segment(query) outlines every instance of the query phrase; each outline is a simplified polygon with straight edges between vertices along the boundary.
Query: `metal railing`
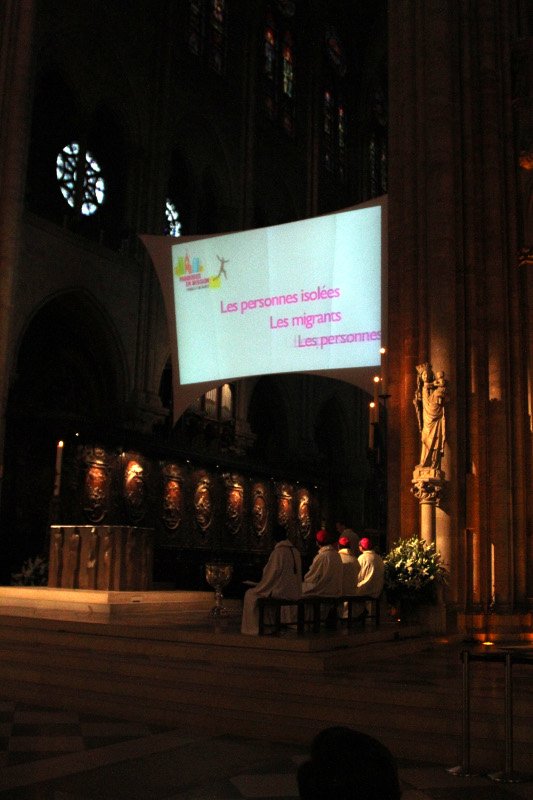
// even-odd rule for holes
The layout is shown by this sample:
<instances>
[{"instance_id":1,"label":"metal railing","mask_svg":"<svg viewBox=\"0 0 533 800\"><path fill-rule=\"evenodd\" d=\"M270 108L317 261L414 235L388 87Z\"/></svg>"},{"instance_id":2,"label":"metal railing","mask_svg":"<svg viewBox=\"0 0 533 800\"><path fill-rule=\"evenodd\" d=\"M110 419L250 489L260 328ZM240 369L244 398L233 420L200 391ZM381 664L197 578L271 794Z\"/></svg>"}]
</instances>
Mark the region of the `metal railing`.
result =
<instances>
[{"instance_id":1,"label":"metal railing","mask_svg":"<svg viewBox=\"0 0 533 800\"><path fill-rule=\"evenodd\" d=\"M495 651L479 653L473 653L468 650L461 651L461 658L463 666L462 677L462 763L458 766L452 767L447 770L450 774L460 777L472 777L471 765L470 694L470 665L471 661L494 662L503 663L505 668L504 701L505 758L505 765L504 770L493 773L488 773L487 777L494 781L504 783L518 783L533 780L533 775L522 774L514 770L513 759L513 679L512 670L513 664L522 664L533 665L533 650L521 653L514 652L508 648Z\"/></svg>"}]
</instances>

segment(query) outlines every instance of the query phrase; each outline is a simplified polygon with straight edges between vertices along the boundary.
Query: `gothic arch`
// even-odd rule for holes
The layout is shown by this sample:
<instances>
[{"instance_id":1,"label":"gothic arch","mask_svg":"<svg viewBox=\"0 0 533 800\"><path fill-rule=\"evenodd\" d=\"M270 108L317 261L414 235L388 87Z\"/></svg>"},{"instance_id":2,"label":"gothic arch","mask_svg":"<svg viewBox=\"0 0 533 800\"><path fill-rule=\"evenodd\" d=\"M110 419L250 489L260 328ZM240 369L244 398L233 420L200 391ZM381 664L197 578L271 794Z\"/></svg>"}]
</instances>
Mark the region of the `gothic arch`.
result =
<instances>
[{"instance_id":1,"label":"gothic arch","mask_svg":"<svg viewBox=\"0 0 533 800\"><path fill-rule=\"evenodd\" d=\"M125 377L124 358L118 339L105 315L86 293L72 291L54 296L41 305L28 321L19 339L6 415L5 457L12 466L4 481L1 528L7 532L0 542L0 579L9 582L9 573L18 569L24 559L47 551L46 540L51 517L50 499L54 480L55 453L58 439L75 448L76 435L80 433L104 435L122 416L121 409L125 396Z\"/></svg>"},{"instance_id":2,"label":"gothic arch","mask_svg":"<svg viewBox=\"0 0 533 800\"><path fill-rule=\"evenodd\" d=\"M9 412L45 413L59 419L63 417L105 422L111 420L126 397L126 381L125 356L118 336L109 318L88 293L83 291L67 291L46 299L35 311L20 334L15 360L15 378L12 382L9 404Z\"/></svg>"}]
</instances>

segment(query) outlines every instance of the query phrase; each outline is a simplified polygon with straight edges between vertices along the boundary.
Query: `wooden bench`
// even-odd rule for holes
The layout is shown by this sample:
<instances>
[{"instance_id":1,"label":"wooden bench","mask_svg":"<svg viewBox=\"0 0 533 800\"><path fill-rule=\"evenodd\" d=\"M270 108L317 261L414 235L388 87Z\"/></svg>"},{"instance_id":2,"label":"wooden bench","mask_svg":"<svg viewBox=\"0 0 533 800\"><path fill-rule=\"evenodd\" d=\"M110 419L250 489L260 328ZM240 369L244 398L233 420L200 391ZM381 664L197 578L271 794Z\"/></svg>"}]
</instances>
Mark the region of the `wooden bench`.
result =
<instances>
[{"instance_id":1,"label":"wooden bench","mask_svg":"<svg viewBox=\"0 0 533 800\"><path fill-rule=\"evenodd\" d=\"M259 613L259 635L265 635L267 628L272 628L272 633L279 634L281 630L281 608L286 607L297 607L297 619L296 626L298 635L304 635L306 627L310 627L314 633L319 632L322 622L322 606L329 605L328 621L331 627L337 627L338 621L338 610L341 605L347 604L347 614L346 623L348 628L352 628L356 624L364 624L365 619L374 620L375 628L379 627L380 621L380 598L374 598L366 595L317 596L307 595L298 600L283 598L261 597L256 600ZM274 622L265 622L265 609L272 609L274 613ZM359 619L360 615L365 613L367 602L371 608L370 612ZM360 614L353 614L355 608L361 608Z\"/></svg>"},{"instance_id":2,"label":"wooden bench","mask_svg":"<svg viewBox=\"0 0 533 800\"><path fill-rule=\"evenodd\" d=\"M365 595L342 595L338 597L332 596L306 596L301 599L300 603L304 605L304 625L311 625L314 632L319 632L322 622L333 628L337 627L339 617L338 610L346 604L347 608L346 626L351 629L356 624L364 624L365 620L374 620L375 628L379 627L380 621L380 598L376 598ZM326 620L322 620L322 609L324 605L329 606L328 614ZM370 606L370 611L365 615L367 602ZM359 614L354 614L355 608L360 608Z\"/></svg>"},{"instance_id":3,"label":"wooden bench","mask_svg":"<svg viewBox=\"0 0 533 800\"><path fill-rule=\"evenodd\" d=\"M259 613L259 636L265 635L267 628L272 628L274 634L278 634L281 630L281 608L288 607L297 607L297 632L300 636L304 632L303 621L303 609L299 600L283 598L265 597L259 597L257 600L257 606ZM274 612L274 622L265 622L265 611L271 608Z\"/></svg>"}]
</instances>

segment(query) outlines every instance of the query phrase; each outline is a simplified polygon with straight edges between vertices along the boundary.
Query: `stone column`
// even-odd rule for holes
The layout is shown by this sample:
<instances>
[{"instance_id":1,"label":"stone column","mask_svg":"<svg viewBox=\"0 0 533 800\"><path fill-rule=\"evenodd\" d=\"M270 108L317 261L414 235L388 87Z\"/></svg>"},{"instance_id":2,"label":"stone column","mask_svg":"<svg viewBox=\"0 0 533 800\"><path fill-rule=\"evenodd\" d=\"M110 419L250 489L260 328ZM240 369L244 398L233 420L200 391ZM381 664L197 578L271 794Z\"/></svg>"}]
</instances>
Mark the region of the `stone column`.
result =
<instances>
[{"instance_id":1,"label":"stone column","mask_svg":"<svg viewBox=\"0 0 533 800\"><path fill-rule=\"evenodd\" d=\"M0 393L0 502L3 471L3 460L5 429L5 417L9 388L9 378L13 347L11 340L12 318L17 265L20 255L22 218L28 141L30 124L31 78L34 5L33 0L6 0L0 7L0 138L2 145L0 152Z\"/></svg>"},{"instance_id":2,"label":"stone column","mask_svg":"<svg viewBox=\"0 0 533 800\"><path fill-rule=\"evenodd\" d=\"M416 364L427 359L446 372L453 390L449 411L448 444L441 466L446 478L434 521L428 509L422 509L423 536L433 533L451 573L446 600L458 603L465 587L465 529L473 532L476 583L483 603L490 600L491 545L495 549L496 605L503 611L525 601L526 499L531 473L524 443L530 440L527 412L528 336L526 293L521 290L516 251L517 209L517 161L514 147L510 56L518 5L496 0L475 3L444 0L399 0L389 4L389 350L390 354L389 453L389 517L391 529L406 537L420 529L419 509L411 494L413 464L417 464L416 427L411 405L410 378Z\"/></svg>"},{"instance_id":3,"label":"stone column","mask_svg":"<svg viewBox=\"0 0 533 800\"><path fill-rule=\"evenodd\" d=\"M437 519L436 510L439 505L444 482L444 474L438 470L417 467L414 471L412 481L413 485L412 490L414 495L419 502L420 506L420 538L428 544L436 542L437 536Z\"/></svg>"}]
</instances>

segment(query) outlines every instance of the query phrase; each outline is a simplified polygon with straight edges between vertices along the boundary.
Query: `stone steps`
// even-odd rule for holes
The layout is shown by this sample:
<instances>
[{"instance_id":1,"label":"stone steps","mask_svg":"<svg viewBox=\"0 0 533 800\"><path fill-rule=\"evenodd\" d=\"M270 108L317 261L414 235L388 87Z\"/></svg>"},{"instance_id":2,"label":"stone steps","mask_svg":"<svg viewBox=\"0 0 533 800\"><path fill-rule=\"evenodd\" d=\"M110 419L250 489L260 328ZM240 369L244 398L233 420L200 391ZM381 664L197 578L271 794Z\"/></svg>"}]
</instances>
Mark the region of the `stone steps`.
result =
<instances>
[{"instance_id":1,"label":"stone steps","mask_svg":"<svg viewBox=\"0 0 533 800\"><path fill-rule=\"evenodd\" d=\"M135 721L167 724L206 731L307 744L313 734L327 725L344 724L362 728L386 742L397 755L451 765L457 762L461 751L461 668L438 663L425 664L421 641L398 651L390 641L388 655L383 661L383 642L361 648L359 665L334 673L316 666L325 654L308 650L305 644L272 638L268 645L255 637L225 636L213 636L209 631L195 636L191 631L146 629L142 638L138 629L108 626L79 626L23 620L21 624L0 624L0 675L3 696L12 699L117 717ZM484 671L472 670L472 760L503 768L503 674L496 664L483 665ZM515 702L514 747L515 767L524 771L533 751L533 735L530 724L533 707L530 668L515 667L519 702ZM333 659L345 650L333 650L325 655Z\"/></svg>"}]
</instances>

